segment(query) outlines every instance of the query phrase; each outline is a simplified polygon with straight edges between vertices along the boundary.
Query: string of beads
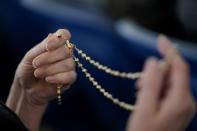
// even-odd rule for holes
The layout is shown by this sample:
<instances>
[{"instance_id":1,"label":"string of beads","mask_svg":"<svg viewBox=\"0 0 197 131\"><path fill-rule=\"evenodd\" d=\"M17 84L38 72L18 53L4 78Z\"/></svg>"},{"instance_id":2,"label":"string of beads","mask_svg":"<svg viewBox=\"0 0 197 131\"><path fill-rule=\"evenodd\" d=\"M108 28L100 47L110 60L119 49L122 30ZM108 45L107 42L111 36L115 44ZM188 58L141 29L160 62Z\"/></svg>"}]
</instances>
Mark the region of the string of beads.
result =
<instances>
[{"instance_id":1,"label":"string of beads","mask_svg":"<svg viewBox=\"0 0 197 131\"><path fill-rule=\"evenodd\" d=\"M74 60L77 64L78 66L85 75L95 88L101 92L107 99L111 100L114 104L118 105L123 108L127 110L132 111L135 109L135 106L121 101L117 98L113 97L111 93L107 92L94 78L80 62L78 58L73 54L73 50L75 49L79 55L86 60L91 64L98 68L100 70L102 70L111 75L118 77L124 78L133 79L133 80L138 78L142 75L141 74L140 72L135 73L131 73L121 72L116 70L112 70L112 69L108 67L103 65L96 61L91 59L91 58L84 53L83 52L83 51L78 49L75 45L71 43L67 40L67 45L69 49L72 54Z\"/></svg>"}]
</instances>

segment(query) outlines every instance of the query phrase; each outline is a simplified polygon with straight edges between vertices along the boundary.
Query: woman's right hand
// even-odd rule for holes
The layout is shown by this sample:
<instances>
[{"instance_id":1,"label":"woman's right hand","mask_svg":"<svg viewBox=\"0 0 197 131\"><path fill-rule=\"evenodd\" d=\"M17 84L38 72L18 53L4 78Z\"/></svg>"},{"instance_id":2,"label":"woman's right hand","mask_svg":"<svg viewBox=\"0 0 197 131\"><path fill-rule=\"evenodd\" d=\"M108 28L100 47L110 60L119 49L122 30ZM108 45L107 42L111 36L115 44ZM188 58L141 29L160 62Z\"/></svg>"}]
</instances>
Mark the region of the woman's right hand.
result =
<instances>
[{"instance_id":1,"label":"woman's right hand","mask_svg":"<svg viewBox=\"0 0 197 131\"><path fill-rule=\"evenodd\" d=\"M160 62L155 58L149 59L146 64L143 73L143 77L137 82L137 86L139 89L136 106L136 110L132 114L128 122L128 126L127 130L130 131L180 131L185 130L188 125L194 116L196 111L196 107L195 102L189 87L189 69L188 65L178 52L174 54L170 62L168 70L166 72ZM169 41L164 36L160 36L158 40L158 45L160 53L165 57L168 57L169 53L173 50L173 47Z\"/></svg>"}]
</instances>

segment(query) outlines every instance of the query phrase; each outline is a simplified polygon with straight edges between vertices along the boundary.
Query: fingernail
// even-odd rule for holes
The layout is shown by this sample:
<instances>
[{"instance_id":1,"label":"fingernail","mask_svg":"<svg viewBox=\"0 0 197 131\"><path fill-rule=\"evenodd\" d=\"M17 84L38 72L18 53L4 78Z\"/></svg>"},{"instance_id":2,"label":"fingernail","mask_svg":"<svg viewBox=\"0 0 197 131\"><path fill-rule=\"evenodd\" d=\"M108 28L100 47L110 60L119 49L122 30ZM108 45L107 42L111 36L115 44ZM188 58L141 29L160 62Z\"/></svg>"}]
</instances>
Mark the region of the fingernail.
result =
<instances>
[{"instance_id":1,"label":"fingernail","mask_svg":"<svg viewBox=\"0 0 197 131\"><path fill-rule=\"evenodd\" d=\"M41 66L41 64L39 60L39 57L38 57L34 59L32 63L34 68L37 68Z\"/></svg>"},{"instance_id":2,"label":"fingernail","mask_svg":"<svg viewBox=\"0 0 197 131\"><path fill-rule=\"evenodd\" d=\"M36 64L34 63L36 62L32 62L33 67L36 68L37 68Z\"/></svg>"},{"instance_id":3,"label":"fingernail","mask_svg":"<svg viewBox=\"0 0 197 131\"><path fill-rule=\"evenodd\" d=\"M34 68L38 68L38 66L36 62L36 60L33 60L32 64Z\"/></svg>"},{"instance_id":4,"label":"fingernail","mask_svg":"<svg viewBox=\"0 0 197 131\"><path fill-rule=\"evenodd\" d=\"M42 72L41 71L37 69L36 71L35 69L34 76L38 78L43 78L44 77Z\"/></svg>"}]
</instances>

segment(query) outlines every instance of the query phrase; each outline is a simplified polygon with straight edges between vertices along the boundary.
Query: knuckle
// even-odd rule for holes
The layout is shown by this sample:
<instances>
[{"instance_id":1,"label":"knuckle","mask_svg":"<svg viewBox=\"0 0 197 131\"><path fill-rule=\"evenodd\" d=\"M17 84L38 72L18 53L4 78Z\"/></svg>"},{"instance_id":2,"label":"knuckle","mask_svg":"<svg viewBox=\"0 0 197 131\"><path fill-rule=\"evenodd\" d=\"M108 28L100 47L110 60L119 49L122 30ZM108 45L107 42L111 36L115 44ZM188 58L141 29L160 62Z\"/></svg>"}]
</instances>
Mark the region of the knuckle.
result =
<instances>
[{"instance_id":1,"label":"knuckle","mask_svg":"<svg viewBox=\"0 0 197 131\"><path fill-rule=\"evenodd\" d=\"M66 63L66 65L67 69L71 70L75 68L75 64L72 58L68 59L68 61Z\"/></svg>"}]
</instances>

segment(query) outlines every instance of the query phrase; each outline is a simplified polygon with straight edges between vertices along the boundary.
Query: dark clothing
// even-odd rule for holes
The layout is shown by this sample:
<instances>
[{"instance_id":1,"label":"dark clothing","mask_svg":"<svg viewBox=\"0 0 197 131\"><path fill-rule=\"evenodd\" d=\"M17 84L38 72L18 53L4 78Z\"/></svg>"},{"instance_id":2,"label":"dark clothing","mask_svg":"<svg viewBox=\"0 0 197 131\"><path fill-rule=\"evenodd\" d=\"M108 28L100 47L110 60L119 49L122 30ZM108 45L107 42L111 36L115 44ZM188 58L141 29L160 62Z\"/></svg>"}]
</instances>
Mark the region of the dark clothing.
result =
<instances>
[{"instance_id":1,"label":"dark clothing","mask_svg":"<svg viewBox=\"0 0 197 131\"><path fill-rule=\"evenodd\" d=\"M7 131L11 130L24 131L28 131L26 127L25 127L21 121L13 111L12 111L1 102L0 103L0 125L1 129L3 129Z\"/></svg>"}]
</instances>

